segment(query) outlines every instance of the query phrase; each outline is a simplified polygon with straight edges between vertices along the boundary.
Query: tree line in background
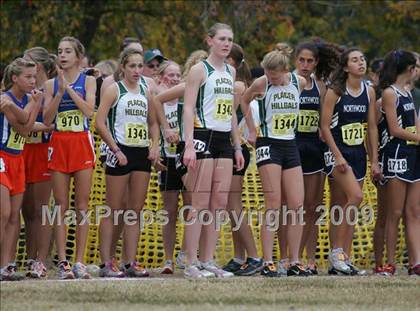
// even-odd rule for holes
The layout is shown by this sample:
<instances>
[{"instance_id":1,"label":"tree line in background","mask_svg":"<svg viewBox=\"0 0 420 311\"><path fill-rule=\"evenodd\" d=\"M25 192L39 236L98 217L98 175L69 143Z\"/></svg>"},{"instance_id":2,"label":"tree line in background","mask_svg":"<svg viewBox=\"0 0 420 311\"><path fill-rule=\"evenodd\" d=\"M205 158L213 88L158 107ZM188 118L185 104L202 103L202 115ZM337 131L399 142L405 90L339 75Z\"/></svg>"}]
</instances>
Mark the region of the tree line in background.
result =
<instances>
[{"instance_id":1,"label":"tree line in background","mask_svg":"<svg viewBox=\"0 0 420 311\"><path fill-rule=\"evenodd\" d=\"M203 1L101 0L67 1L63 0L0 0L1 8L0 16L1 26L1 52L0 61L4 64L9 62L26 49L35 46L42 46L53 52L56 51L59 39L67 34L79 38L86 48L90 57L94 62L110 58L116 58L119 53L119 45L123 38L129 36L140 37L145 48L158 47L166 55L182 64L192 50L207 48L204 42L206 30L215 22L229 23L234 29L235 41L245 48L247 62L253 67L278 42L286 41L293 45L304 39L316 36L341 45L361 47L370 59L384 55L387 51L398 48L420 51L420 1L414 1L320 0L304 1L272 1L268 0L252 1Z\"/></svg>"}]
</instances>

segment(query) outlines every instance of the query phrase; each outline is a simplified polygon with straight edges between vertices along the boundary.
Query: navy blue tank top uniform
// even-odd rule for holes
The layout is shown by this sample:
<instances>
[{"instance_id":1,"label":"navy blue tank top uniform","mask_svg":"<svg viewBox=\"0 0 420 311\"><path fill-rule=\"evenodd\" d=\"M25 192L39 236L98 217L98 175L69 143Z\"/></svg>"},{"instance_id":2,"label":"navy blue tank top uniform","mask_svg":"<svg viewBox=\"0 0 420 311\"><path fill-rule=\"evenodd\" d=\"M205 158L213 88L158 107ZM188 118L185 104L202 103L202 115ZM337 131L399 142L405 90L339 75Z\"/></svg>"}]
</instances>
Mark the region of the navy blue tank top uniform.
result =
<instances>
[{"instance_id":1,"label":"navy blue tank top uniform","mask_svg":"<svg viewBox=\"0 0 420 311\"><path fill-rule=\"evenodd\" d=\"M368 87L364 81L361 85L361 91L359 95L355 97L350 94L347 90L338 100L334 108L331 124L331 132L336 144L342 155L352 169L357 181L363 180L366 174L366 168L367 162L364 142L368 112L369 101ZM332 152L329 150L324 153L325 169L326 174L331 176L335 162Z\"/></svg>"},{"instance_id":2,"label":"navy blue tank top uniform","mask_svg":"<svg viewBox=\"0 0 420 311\"><path fill-rule=\"evenodd\" d=\"M300 97L300 105L296 138L298 148L300 155L303 174L308 175L317 173L323 171L324 167L324 153L327 148L324 142L320 141L319 134L320 106L320 92L315 80L311 78L312 84L312 88L302 90Z\"/></svg>"},{"instance_id":3,"label":"navy blue tank top uniform","mask_svg":"<svg viewBox=\"0 0 420 311\"><path fill-rule=\"evenodd\" d=\"M377 126L378 130L378 137L379 141L378 150L378 160L381 171L383 174L384 160L384 151L386 146L390 139L390 135L389 135L386 123L387 122L385 118L383 113L381 113L380 119ZM383 185L386 183L386 179L380 180L380 184Z\"/></svg>"},{"instance_id":4,"label":"navy blue tank top uniform","mask_svg":"<svg viewBox=\"0 0 420 311\"><path fill-rule=\"evenodd\" d=\"M386 179L395 178L411 183L413 182L420 181L420 165L416 164L417 160L418 146L417 142L413 141L408 141L394 137L390 137L384 149L383 160L383 174ZM400 127L414 133L416 132L416 119L415 108L411 94L404 94L393 86L391 86L397 97L396 107L397 119ZM389 135L388 124L385 121L384 125Z\"/></svg>"},{"instance_id":5,"label":"navy blue tank top uniform","mask_svg":"<svg viewBox=\"0 0 420 311\"><path fill-rule=\"evenodd\" d=\"M236 176L244 176L250 162L250 152L248 147L245 140L244 142L241 137L241 141L242 153L245 161L243 169L239 171L237 171L235 167L234 167L233 168L233 175ZM239 105L236 111L238 125L241 122L244 117L244 116L240 107ZM233 164L236 165L235 157L233 155Z\"/></svg>"}]
</instances>

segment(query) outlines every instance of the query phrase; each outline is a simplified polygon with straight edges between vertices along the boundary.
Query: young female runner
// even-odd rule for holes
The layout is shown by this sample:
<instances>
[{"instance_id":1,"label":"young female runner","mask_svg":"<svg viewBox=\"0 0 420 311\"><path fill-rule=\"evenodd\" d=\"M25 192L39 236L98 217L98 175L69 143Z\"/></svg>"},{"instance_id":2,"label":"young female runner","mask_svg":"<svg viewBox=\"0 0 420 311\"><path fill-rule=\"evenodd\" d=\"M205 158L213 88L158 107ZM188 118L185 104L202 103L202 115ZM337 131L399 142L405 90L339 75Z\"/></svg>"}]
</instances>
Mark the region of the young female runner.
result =
<instances>
[{"instance_id":1,"label":"young female runner","mask_svg":"<svg viewBox=\"0 0 420 311\"><path fill-rule=\"evenodd\" d=\"M367 65L363 54L358 48L352 48L345 51L340 57L339 63L331 79L331 85L326 94L322 110L321 123L322 136L330 149L324 154L327 175L331 176L330 182L337 205L331 208L331 221L330 229L331 251L329 255L330 266L329 274L358 274L358 270L353 265L348 256L351 250L354 227L351 223L356 216L357 209L363 199L362 186L366 171L366 151L364 145L364 125L368 120L369 112L369 123L376 128L375 107L375 91L363 81ZM374 139L377 144L377 135Z\"/></svg>"},{"instance_id":2,"label":"young female runner","mask_svg":"<svg viewBox=\"0 0 420 311\"><path fill-rule=\"evenodd\" d=\"M326 91L324 80L328 78L338 62L338 54L334 46L328 43L320 41L316 42L303 42L297 46L295 50L295 62L297 74L305 78L307 86L301 93L296 139L301 159L304 181L305 197L304 202L305 214L304 218L305 224L302 236L302 241L300 247L300 258L302 258L304 249L306 250L306 255L308 262L307 270L314 275L318 274L315 258L318 235L318 226L316 225L317 215L316 208L322 203L325 178L323 171L324 162L323 157L326 147L320 138L319 123L321 107L323 102Z\"/></svg>"},{"instance_id":3,"label":"young female runner","mask_svg":"<svg viewBox=\"0 0 420 311\"><path fill-rule=\"evenodd\" d=\"M163 160L164 170L158 172L159 185L163 200L164 206L169 222L162 227L163 242L165 254L165 263L161 274L172 274L174 270L173 256L176 238L176 225L178 206L178 197L181 191L183 198L184 204L188 204L188 199L184 190L184 186L181 177L176 170L175 161L177 154L176 150L177 146L175 143L170 143L161 136L161 153ZM181 70L179 65L172 61L164 61L160 66L158 72L159 79L158 92L159 94L179 84L181 80ZM171 129L179 132L179 119L181 115L182 105L177 97L176 99L169 101L163 103L164 112L168 123Z\"/></svg>"},{"instance_id":4,"label":"young female runner","mask_svg":"<svg viewBox=\"0 0 420 311\"><path fill-rule=\"evenodd\" d=\"M83 45L75 37L65 37L60 40L58 48L58 60L60 67L57 77L46 82L45 104L43 112L44 124L48 126L54 123L54 130L52 134L48 168L51 170L54 197L58 216L55 225L55 238L59 261L58 266L58 274L61 279L84 278L91 278L83 263L89 227L89 223L82 220L87 211L93 170L95 163L95 155L92 136L89 130L89 118L93 117L95 99L96 83L95 79L80 72L80 63L85 53ZM76 249L75 264L72 269L66 257L66 226L64 222L65 212L69 207L70 177L74 177L75 191L75 207L77 215L76 238Z\"/></svg>"},{"instance_id":5,"label":"young female runner","mask_svg":"<svg viewBox=\"0 0 420 311\"><path fill-rule=\"evenodd\" d=\"M216 266L213 259L218 237L215 220L216 215L226 208L233 167L233 148L235 153L236 169L241 170L244 164L237 127L236 113L233 108L234 96L235 69L224 63L232 48L233 34L231 27L225 24L217 23L209 29L207 40L210 50L207 60L193 66L186 80L184 112L183 117L185 136L185 148L182 161L188 169L188 173L185 177L184 182L187 189L192 192L192 209L187 218L193 223L185 226L185 246L188 258L188 265L184 272L186 278L204 278L196 262L199 242L202 238L204 247L200 247L200 258L203 268L219 277L229 277L234 275L225 271ZM207 210L207 218L214 218L207 221L208 225L202 225L203 221L198 218L199 213ZM234 147L231 146L230 138L232 138Z\"/></svg>"},{"instance_id":6,"label":"young female runner","mask_svg":"<svg viewBox=\"0 0 420 311\"><path fill-rule=\"evenodd\" d=\"M252 113L244 114L241 109L240 104L240 100L244 92L251 82L251 75L248 64L246 63L243 48L234 42L230 53L227 58L227 62L236 69L235 94L236 95L235 108L237 110L238 126L241 125L240 130L242 142L242 150L245 161L244 169L238 171L234 168L228 200L228 209L230 213L232 228L239 227L239 230L232 230L232 235L234 246L234 257L222 268L239 276L250 276L260 271L262 267L262 261L258 256L257 250L251 229L244 216L241 223L235 222L243 212L242 199L242 193L243 181L245 173L250 161L250 153L249 148L246 143L246 139L243 137L245 124L245 118L250 118L252 123ZM237 217L232 217L234 212Z\"/></svg>"},{"instance_id":7,"label":"young female runner","mask_svg":"<svg viewBox=\"0 0 420 311\"><path fill-rule=\"evenodd\" d=\"M185 79L193 66L208 57L208 53L203 50L198 50L191 53L191 54L186 61L184 66L184 70L182 74L182 82L173 87L161 92L155 99L157 105L162 105L167 102L177 101L177 118L179 136L181 140L178 144L176 152L177 153L176 157L179 163L179 152L184 144L183 139L183 123L182 119L183 107L183 100L185 89ZM180 252L176 258L176 263L179 268L184 269L187 263L186 255L184 246L185 234L184 234ZM183 189L182 193L183 197L183 203L184 207L191 205L191 194ZM182 177L182 172L177 169L175 180Z\"/></svg>"},{"instance_id":8,"label":"young female runner","mask_svg":"<svg viewBox=\"0 0 420 311\"><path fill-rule=\"evenodd\" d=\"M285 45L280 48L266 54L261 64L265 71L265 75L255 80L243 97L243 104L248 105L254 98L258 99L261 123L260 129L261 133L256 142L256 160L263 188L266 212L261 229L261 236L263 247L264 267L260 273L265 276L272 277L280 276L272 260L273 238L273 231L277 229L272 227L273 218L279 220L279 211L282 201L282 187L286 197L286 203L289 210L289 214L293 214L294 222L287 227L287 239L289 250L290 265L287 272L288 275L304 276L308 274L299 261L299 249L303 228L302 221L297 218L298 210L302 208L303 202L303 177L299 154L296 143L295 134L299 109L299 98L301 90L305 87L306 83L305 79L289 72L289 66L291 50Z\"/></svg>"},{"instance_id":9,"label":"young female runner","mask_svg":"<svg viewBox=\"0 0 420 311\"><path fill-rule=\"evenodd\" d=\"M413 79L415 72L416 59L412 52L397 50L391 52L386 55L380 77L380 86L383 90L382 101L382 110L386 121L385 125L390 138L384 149L383 156L383 175L387 179L386 192L387 211L386 218L386 235L387 263L383 268L385 273L392 275L396 272L395 259L395 253L398 234L398 226L403 212L405 209L407 231L407 243L409 251L415 263L420 263L419 230L419 205L418 196L420 181L416 168L417 154L417 145L420 141L420 131L415 108L411 94L404 88Z\"/></svg>"},{"instance_id":10,"label":"young female runner","mask_svg":"<svg viewBox=\"0 0 420 311\"><path fill-rule=\"evenodd\" d=\"M19 280L24 277L17 273L17 267L14 261L16 254L16 248L20 230L20 210L25 189L25 170L22 152L24 147L25 138L32 129L41 104L42 93L35 89L36 83L36 63L22 58L18 58L6 67L4 77L2 82L5 93L1 95L0 116L0 192L1 196L0 211L0 248L1 252L0 267L0 280Z\"/></svg>"},{"instance_id":11,"label":"young female runner","mask_svg":"<svg viewBox=\"0 0 420 311\"><path fill-rule=\"evenodd\" d=\"M123 78L109 87L103 95L96 119L96 128L100 136L109 147L106 162L107 203L111 210L111 215L101 220L100 229L100 247L102 264L99 276L108 277L145 277L150 274L136 261L136 256L140 230L141 212L146 198L151 170L151 164L159 158L159 129L150 92L143 86L139 82L143 65L143 56L139 50L128 48L121 53L120 60L120 70ZM113 220L120 221L115 212L122 210L132 214L133 218L124 224L124 242L123 257L125 261L123 266L124 274L115 267L111 260L111 248L114 226ZM124 196L128 193L128 205L124 204ZM105 122L108 118L108 126Z\"/></svg>"},{"instance_id":12,"label":"young female runner","mask_svg":"<svg viewBox=\"0 0 420 311\"><path fill-rule=\"evenodd\" d=\"M26 189L22 206L22 212L25 222L25 229L26 245L28 260L26 264L26 275L33 278L45 277L47 270L44 264L47 257L50 246L52 227L50 224L41 224L42 218L42 208L48 206L51 194L51 175L48 169L48 152L51 126L50 129L42 123L42 108L34 126L34 131L29 134L25 142L23 154L25 163ZM56 56L49 53L44 47L35 47L24 51L24 57L35 62L37 70L36 83L36 89L43 89L46 81L52 78L56 75Z\"/></svg>"}]
</instances>

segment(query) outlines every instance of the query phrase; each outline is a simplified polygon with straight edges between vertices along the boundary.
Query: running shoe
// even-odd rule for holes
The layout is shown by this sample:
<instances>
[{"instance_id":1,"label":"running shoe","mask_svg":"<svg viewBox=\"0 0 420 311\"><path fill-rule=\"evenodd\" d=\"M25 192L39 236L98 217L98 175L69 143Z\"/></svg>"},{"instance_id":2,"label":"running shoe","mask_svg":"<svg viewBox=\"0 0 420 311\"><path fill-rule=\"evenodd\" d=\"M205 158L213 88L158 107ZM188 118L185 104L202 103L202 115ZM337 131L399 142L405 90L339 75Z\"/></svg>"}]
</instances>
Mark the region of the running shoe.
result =
<instances>
[{"instance_id":1,"label":"running shoe","mask_svg":"<svg viewBox=\"0 0 420 311\"><path fill-rule=\"evenodd\" d=\"M287 276L287 272L289 268L289 259L285 258L287 259L281 259L277 264L277 273L281 276Z\"/></svg>"},{"instance_id":2,"label":"running shoe","mask_svg":"<svg viewBox=\"0 0 420 311\"><path fill-rule=\"evenodd\" d=\"M29 278L38 278L37 274L34 271L35 260L33 259L29 259L26 261L25 268L25 276Z\"/></svg>"},{"instance_id":3,"label":"running shoe","mask_svg":"<svg viewBox=\"0 0 420 311\"><path fill-rule=\"evenodd\" d=\"M384 269L382 265L376 265L374 269L373 268L373 273L376 275L383 275Z\"/></svg>"},{"instance_id":4,"label":"running shoe","mask_svg":"<svg viewBox=\"0 0 420 311\"><path fill-rule=\"evenodd\" d=\"M163 268L161 272L161 274L173 274L174 272L174 264L172 260L166 260Z\"/></svg>"},{"instance_id":5,"label":"running shoe","mask_svg":"<svg viewBox=\"0 0 420 311\"><path fill-rule=\"evenodd\" d=\"M234 273L234 274L241 269L242 266L243 265L237 262L233 259L231 259L222 269L225 271Z\"/></svg>"},{"instance_id":6,"label":"running shoe","mask_svg":"<svg viewBox=\"0 0 420 311\"><path fill-rule=\"evenodd\" d=\"M316 264L315 263L311 263L307 265L306 270L311 275L318 275L318 268Z\"/></svg>"},{"instance_id":7,"label":"running shoe","mask_svg":"<svg viewBox=\"0 0 420 311\"><path fill-rule=\"evenodd\" d=\"M272 262L268 262L270 263L264 263L263 267L261 271L261 275L267 277L277 277L281 276L278 272L274 263Z\"/></svg>"},{"instance_id":8,"label":"running shoe","mask_svg":"<svg viewBox=\"0 0 420 311\"><path fill-rule=\"evenodd\" d=\"M149 274L144 267L143 267L137 262L134 262L124 265L125 275L128 277L148 277L149 275Z\"/></svg>"},{"instance_id":9,"label":"running shoe","mask_svg":"<svg viewBox=\"0 0 420 311\"><path fill-rule=\"evenodd\" d=\"M64 260L64 261L59 262L58 267L58 275L60 279L74 279L75 277L74 273L73 273L70 265L68 261Z\"/></svg>"},{"instance_id":10,"label":"running shoe","mask_svg":"<svg viewBox=\"0 0 420 311\"><path fill-rule=\"evenodd\" d=\"M37 260L38 261L35 261L33 268L33 270L35 274L35 277L34 275L31 277L40 278L45 278L47 275L47 270L45 266L42 262Z\"/></svg>"},{"instance_id":11,"label":"running shoe","mask_svg":"<svg viewBox=\"0 0 420 311\"><path fill-rule=\"evenodd\" d=\"M289 267L287 270L287 276L303 276L305 277L310 275L310 274L301 263L296 263L294 264L289 266Z\"/></svg>"},{"instance_id":12,"label":"running shoe","mask_svg":"<svg viewBox=\"0 0 420 311\"><path fill-rule=\"evenodd\" d=\"M330 252L329 257L330 267L328 271L328 274L333 275L340 275L338 274L347 275L351 275L351 268L347 265L345 261L346 259L344 252L340 247L339 249L333 250Z\"/></svg>"},{"instance_id":13,"label":"running shoe","mask_svg":"<svg viewBox=\"0 0 420 311\"><path fill-rule=\"evenodd\" d=\"M226 271L220 268L216 265L214 261L209 261L207 262L203 262L202 264L203 269L212 273L218 278L229 278L234 276L235 275L231 272Z\"/></svg>"},{"instance_id":14,"label":"running shoe","mask_svg":"<svg viewBox=\"0 0 420 311\"><path fill-rule=\"evenodd\" d=\"M263 267L263 260L261 259L256 259L248 257L246 261L241 267L241 268L237 271L233 273L237 276L251 276L261 271Z\"/></svg>"},{"instance_id":15,"label":"running shoe","mask_svg":"<svg viewBox=\"0 0 420 311\"><path fill-rule=\"evenodd\" d=\"M15 263L12 263L3 269L3 270L1 274L1 280L4 281L20 281L26 278L25 277L23 274L19 273L17 267Z\"/></svg>"},{"instance_id":16,"label":"running shoe","mask_svg":"<svg viewBox=\"0 0 420 311\"><path fill-rule=\"evenodd\" d=\"M396 265L394 264L385 264L383 267L383 271L382 275L389 276L393 276L395 274L396 270Z\"/></svg>"},{"instance_id":17,"label":"running shoe","mask_svg":"<svg viewBox=\"0 0 420 311\"><path fill-rule=\"evenodd\" d=\"M187 256L185 252L181 250L178 254L176 258L176 264L177 268L181 269L185 269L185 268L187 265Z\"/></svg>"},{"instance_id":18,"label":"running shoe","mask_svg":"<svg viewBox=\"0 0 420 311\"><path fill-rule=\"evenodd\" d=\"M73 266L72 270L75 277L75 278L82 279L91 279L91 275L87 272L86 267L83 263L78 262Z\"/></svg>"},{"instance_id":19,"label":"running shoe","mask_svg":"<svg viewBox=\"0 0 420 311\"><path fill-rule=\"evenodd\" d=\"M205 278L214 278L217 276L214 273L209 271L204 268L202 263L198 261L195 265L198 267Z\"/></svg>"},{"instance_id":20,"label":"running shoe","mask_svg":"<svg viewBox=\"0 0 420 311\"><path fill-rule=\"evenodd\" d=\"M351 273L349 273L353 276L366 276L367 274L366 270L360 269L357 268L353 263L348 260L347 259L346 263L350 268L351 269Z\"/></svg>"},{"instance_id":21,"label":"running shoe","mask_svg":"<svg viewBox=\"0 0 420 311\"><path fill-rule=\"evenodd\" d=\"M118 264L116 261L112 260L100 266L99 275L99 277L119 278L121 278L125 277L125 275L123 271L122 271L118 268Z\"/></svg>"},{"instance_id":22,"label":"running shoe","mask_svg":"<svg viewBox=\"0 0 420 311\"><path fill-rule=\"evenodd\" d=\"M184 270L184 276L185 278L194 280L198 279L202 279L206 278L198 266L194 264L190 265L187 265Z\"/></svg>"},{"instance_id":23,"label":"running shoe","mask_svg":"<svg viewBox=\"0 0 420 311\"><path fill-rule=\"evenodd\" d=\"M411 272L412 274L410 275L419 276L420 276L420 264L417 264L411 267Z\"/></svg>"}]
</instances>

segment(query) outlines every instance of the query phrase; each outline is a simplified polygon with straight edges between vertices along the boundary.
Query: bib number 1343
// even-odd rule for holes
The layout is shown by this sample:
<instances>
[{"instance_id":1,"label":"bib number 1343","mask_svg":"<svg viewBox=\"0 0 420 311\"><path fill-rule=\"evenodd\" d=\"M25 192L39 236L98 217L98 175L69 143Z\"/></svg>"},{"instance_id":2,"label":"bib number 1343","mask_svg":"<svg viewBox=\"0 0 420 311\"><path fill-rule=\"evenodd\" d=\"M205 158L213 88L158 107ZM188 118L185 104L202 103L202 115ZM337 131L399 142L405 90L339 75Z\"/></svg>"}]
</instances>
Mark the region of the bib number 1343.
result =
<instances>
[{"instance_id":1,"label":"bib number 1343","mask_svg":"<svg viewBox=\"0 0 420 311\"><path fill-rule=\"evenodd\" d=\"M148 144L148 133L147 129L143 124L133 123L126 123L125 134L126 145L139 146L147 146Z\"/></svg>"}]
</instances>

